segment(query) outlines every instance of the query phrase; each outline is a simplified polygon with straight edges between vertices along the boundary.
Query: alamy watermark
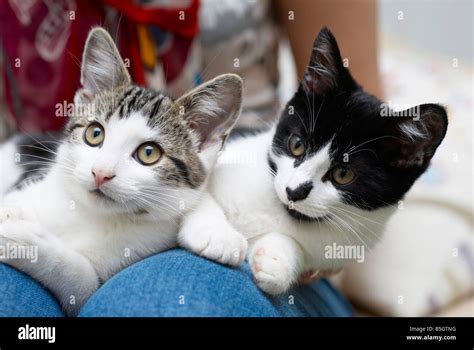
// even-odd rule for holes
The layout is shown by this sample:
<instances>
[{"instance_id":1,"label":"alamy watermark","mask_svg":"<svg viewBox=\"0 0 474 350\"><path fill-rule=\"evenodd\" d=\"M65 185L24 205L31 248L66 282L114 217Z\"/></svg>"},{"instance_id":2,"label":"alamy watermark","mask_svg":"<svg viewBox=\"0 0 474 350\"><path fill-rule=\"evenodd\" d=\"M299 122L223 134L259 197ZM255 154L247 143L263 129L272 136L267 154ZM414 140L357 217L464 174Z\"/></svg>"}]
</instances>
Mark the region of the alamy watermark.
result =
<instances>
[{"instance_id":1,"label":"alamy watermark","mask_svg":"<svg viewBox=\"0 0 474 350\"><path fill-rule=\"evenodd\" d=\"M238 151L240 152L230 152L222 153L218 159L217 164L225 164L230 165L234 164L247 165L251 167L255 168L257 163L256 157L256 153L254 152Z\"/></svg>"},{"instance_id":2,"label":"alamy watermark","mask_svg":"<svg viewBox=\"0 0 474 350\"><path fill-rule=\"evenodd\" d=\"M56 340L55 333L55 327L50 327L46 326L42 327L34 326L30 326L28 323L24 326L18 328L18 340L45 340L49 343L55 343L55 338Z\"/></svg>"},{"instance_id":3,"label":"alamy watermark","mask_svg":"<svg viewBox=\"0 0 474 350\"><path fill-rule=\"evenodd\" d=\"M420 118L420 105L415 106L407 104L395 103L389 100L387 103L382 103L380 106L380 117L402 117L413 118L413 120L418 121Z\"/></svg>"},{"instance_id":4,"label":"alamy watermark","mask_svg":"<svg viewBox=\"0 0 474 350\"><path fill-rule=\"evenodd\" d=\"M325 245L325 259L350 260L355 260L359 263L364 262L365 258L365 245L339 245L335 243L331 245Z\"/></svg>"},{"instance_id":5,"label":"alamy watermark","mask_svg":"<svg viewBox=\"0 0 474 350\"><path fill-rule=\"evenodd\" d=\"M70 102L64 101L61 103L57 103L55 106L55 116L58 117L70 117L68 118L75 117L79 118L82 117L86 117L94 114L95 108L94 103L87 103L75 104Z\"/></svg>"},{"instance_id":6,"label":"alamy watermark","mask_svg":"<svg viewBox=\"0 0 474 350\"><path fill-rule=\"evenodd\" d=\"M6 243L6 245L0 245L0 260L13 260L11 259L20 260L28 260L32 263L36 263L38 260L38 247L34 245L22 245Z\"/></svg>"}]
</instances>

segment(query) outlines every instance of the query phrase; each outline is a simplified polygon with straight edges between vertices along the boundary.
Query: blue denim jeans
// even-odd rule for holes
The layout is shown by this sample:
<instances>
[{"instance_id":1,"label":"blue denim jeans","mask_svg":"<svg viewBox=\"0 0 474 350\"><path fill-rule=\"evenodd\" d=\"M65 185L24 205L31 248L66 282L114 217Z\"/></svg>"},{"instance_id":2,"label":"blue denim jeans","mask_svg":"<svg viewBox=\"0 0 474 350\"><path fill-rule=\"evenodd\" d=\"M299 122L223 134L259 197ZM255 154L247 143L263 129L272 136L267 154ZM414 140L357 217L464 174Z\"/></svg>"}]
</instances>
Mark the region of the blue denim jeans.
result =
<instances>
[{"instance_id":1,"label":"blue denim jeans","mask_svg":"<svg viewBox=\"0 0 474 350\"><path fill-rule=\"evenodd\" d=\"M311 286L300 287L290 291L287 295L272 298L261 292L253 283L249 266L245 264L239 268L229 268L181 250L175 249L147 258L121 271L108 281L93 295L82 309L80 317L121 316L126 317L133 316L171 317L186 316L262 317L301 316L352 316L352 308L347 302L325 279ZM64 315L59 304L47 290L29 277L8 266L0 264L0 316L23 317L60 317Z\"/></svg>"}]
</instances>

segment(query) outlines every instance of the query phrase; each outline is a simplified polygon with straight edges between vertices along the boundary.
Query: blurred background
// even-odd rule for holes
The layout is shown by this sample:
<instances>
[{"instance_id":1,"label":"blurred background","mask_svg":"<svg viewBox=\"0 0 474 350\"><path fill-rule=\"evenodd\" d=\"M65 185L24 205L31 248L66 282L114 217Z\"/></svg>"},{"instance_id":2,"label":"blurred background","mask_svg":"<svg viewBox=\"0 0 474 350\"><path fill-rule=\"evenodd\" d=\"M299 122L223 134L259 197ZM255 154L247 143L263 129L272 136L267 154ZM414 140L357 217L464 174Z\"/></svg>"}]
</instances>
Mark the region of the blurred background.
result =
<instances>
[{"instance_id":1,"label":"blurred background","mask_svg":"<svg viewBox=\"0 0 474 350\"><path fill-rule=\"evenodd\" d=\"M461 1L457 0L451 1L440 0L420 1L398 0L381 0L379 4L378 14L379 18L379 29L384 36L389 36L400 41L404 42L414 48L438 55L442 55L450 57L459 57L465 60L467 65L472 64L473 56L472 44L473 38L473 12L472 1ZM392 15L400 11L407 13L402 26L398 17Z\"/></svg>"},{"instance_id":2,"label":"blurred background","mask_svg":"<svg viewBox=\"0 0 474 350\"><path fill-rule=\"evenodd\" d=\"M0 142L16 132L33 133L59 131L68 119L57 112L59 107L70 104L79 85L81 55L87 33L94 24L106 27L117 42L122 56L135 82L155 88L176 98L198 84L222 73L235 72L245 79L244 106L238 129L264 129L276 119L281 107L293 94L309 60L312 42L322 25L328 25L335 34L349 69L366 90L402 109L422 103L441 103L448 108L449 124L447 137L439 149L428 172L416 183L389 224L385 237L364 262L351 265L332 279L354 304L359 315L407 316L440 315L474 316L473 155L473 2L469 0L379 0L173 0L101 0L0 0Z\"/></svg>"}]
</instances>

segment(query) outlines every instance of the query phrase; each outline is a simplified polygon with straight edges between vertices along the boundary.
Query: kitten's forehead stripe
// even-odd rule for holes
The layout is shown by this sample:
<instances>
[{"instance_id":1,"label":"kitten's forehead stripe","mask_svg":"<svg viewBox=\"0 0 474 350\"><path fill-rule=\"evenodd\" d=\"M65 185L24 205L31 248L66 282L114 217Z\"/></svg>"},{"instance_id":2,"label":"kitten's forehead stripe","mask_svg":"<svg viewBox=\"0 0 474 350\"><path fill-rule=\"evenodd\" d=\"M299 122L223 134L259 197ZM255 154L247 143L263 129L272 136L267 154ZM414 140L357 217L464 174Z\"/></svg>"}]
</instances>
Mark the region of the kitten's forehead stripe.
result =
<instances>
[{"instance_id":1,"label":"kitten's forehead stripe","mask_svg":"<svg viewBox=\"0 0 474 350\"><path fill-rule=\"evenodd\" d=\"M146 105L157 96L157 92L151 89L146 89L148 90L142 90L140 97L135 100L135 105L129 107L134 111L140 111L145 108Z\"/></svg>"},{"instance_id":2,"label":"kitten's forehead stripe","mask_svg":"<svg viewBox=\"0 0 474 350\"><path fill-rule=\"evenodd\" d=\"M131 111L136 110L136 104L137 100L141 97L143 93L143 89L138 89L136 92L130 99L126 104L126 111L124 115L121 115L121 117L125 117L129 116Z\"/></svg>"},{"instance_id":3,"label":"kitten's forehead stripe","mask_svg":"<svg viewBox=\"0 0 474 350\"><path fill-rule=\"evenodd\" d=\"M129 102L129 101L137 92L139 88L137 87L132 87L127 90L125 90L125 91L118 103L118 106L117 106L119 118L121 118L126 114L127 110L127 106Z\"/></svg>"},{"instance_id":4,"label":"kitten's forehead stripe","mask_svg":"<svg viewBox=\"0 0 474 350\"><path fill-rule=\"evenodd\" d=\"M149 119L154 117L163 112L162 105L165 100L170 100L167 96L152 89L146 89L138 87L131 87L124 92L117 105L119 118L128 118L132 112L142 112L141 114Z\"/></svg>"},{"instance_id":5,"label":"kitten's forehead stripe","mask_svg":"<svg viewBox=\"0 0 474 350\"><path fill-rule=\"evenodd\" d=\"M151 103L153 104L153 108L151 110L149 115L148 116L149 119L153 118L158 112L159 111L164 98L162 97L165 97L161 94Z\"/></svg>"},{"instance_id":6,"label":"kitten's forehead stripe","mask_svg":"<svg viewBox=\"0 0 474 350\"><path fill-rule=\"evenodd\" d=\"M119 101L117 102L119 106L123 106L127 102L127 98L138 89L140 89L137 87L131 87L127 89L126 89L123 94Z\"/></svg>"}]
</instances>

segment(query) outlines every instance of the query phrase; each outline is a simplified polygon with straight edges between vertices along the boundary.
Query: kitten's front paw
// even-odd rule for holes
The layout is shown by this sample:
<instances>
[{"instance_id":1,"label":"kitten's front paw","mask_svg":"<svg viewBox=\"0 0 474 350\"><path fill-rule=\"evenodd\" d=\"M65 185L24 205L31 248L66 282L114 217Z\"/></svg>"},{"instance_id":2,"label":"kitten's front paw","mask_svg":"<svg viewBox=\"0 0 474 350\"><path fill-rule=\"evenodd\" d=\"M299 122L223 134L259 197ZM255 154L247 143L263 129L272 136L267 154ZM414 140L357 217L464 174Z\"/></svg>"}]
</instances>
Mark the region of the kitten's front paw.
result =
<instances>
[{"instance_id":1,"label":"kitten's front paw","mask_svg":"<svg viewBox=\"0 0 474 350\"><path fill-rule=\"evenodd\" d=\"M183 227L180 233L180 243L183 247L211 260L224 264L235 266L239 265L245 258L247 247L247 240L238 232L229 225L205 226L197 226L193 228L187 227Z\"/></svg>"},{"instance_id":2,"label":"kitten's front paw","mask_svg":"<svg viewBox=\"0 0 474 350\"><path fill-rule=\"evenodd\" d=\"M285 293L290 287L293 281L293 274L291 264L282 251L263 248L257 248L251 260L251 267L256 283L260 289L269 294L274 295Z\"/></svg>"},{"instance_id":3,"label":"kitten's front paw","mask_svg":"<svg viewBox=\"0 0 474 350\"><path fill-rule=\"evenodd\" d=\"M7 207L3 206L1 207L0 208L0 223L2 223L8 220L20 220L24 219L24 215L23 210L17 207Z\"/></svg>"},{"instance_id":4,"label":"kitten's front paw","mask_svg":"<svg viewBox=\"0 0 474 350\"><path fill-rule=\"evenodd\" d=\"M19 246L37 246L45 241L46 236L39 223L22 220L9 219L5 221L0 223L0 245L7 245L7 244Z\"/></svg>"}]
</instances>

